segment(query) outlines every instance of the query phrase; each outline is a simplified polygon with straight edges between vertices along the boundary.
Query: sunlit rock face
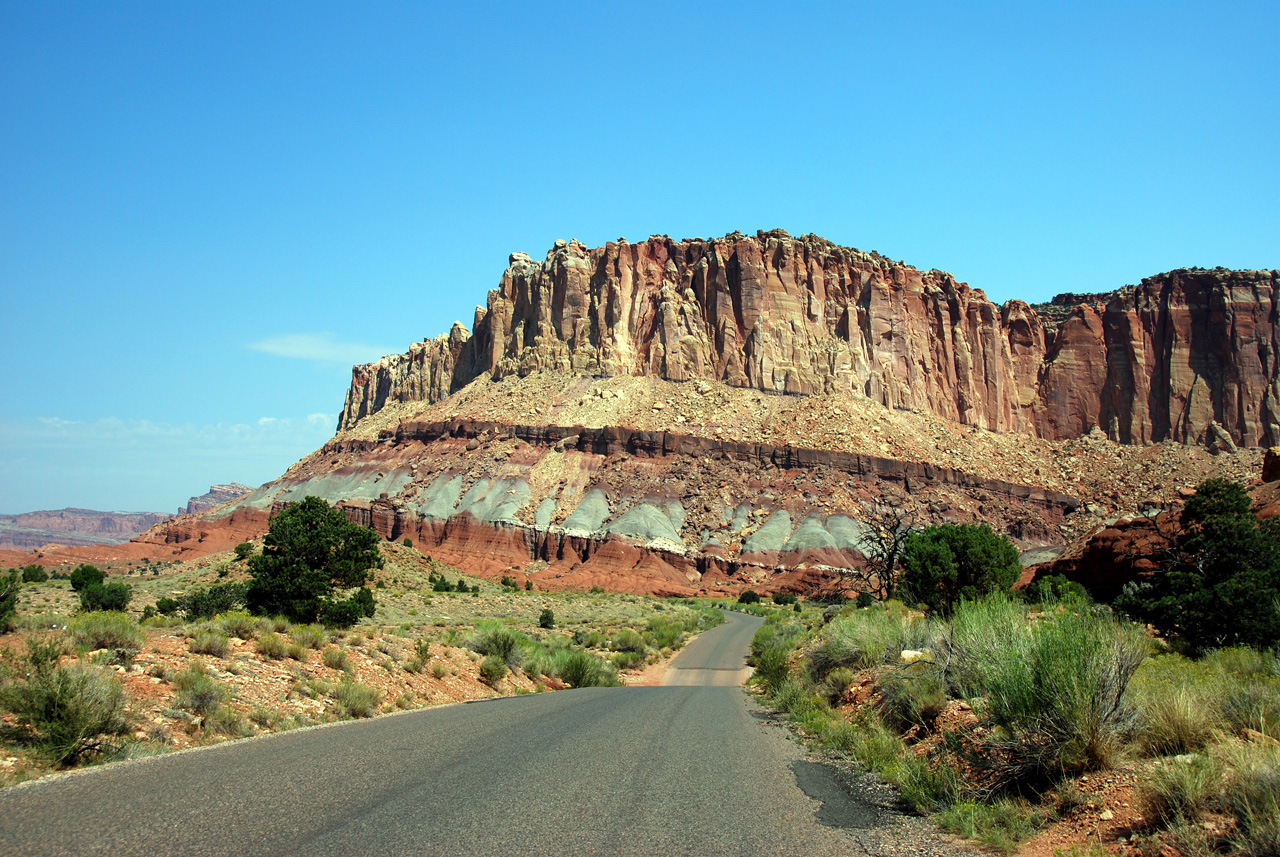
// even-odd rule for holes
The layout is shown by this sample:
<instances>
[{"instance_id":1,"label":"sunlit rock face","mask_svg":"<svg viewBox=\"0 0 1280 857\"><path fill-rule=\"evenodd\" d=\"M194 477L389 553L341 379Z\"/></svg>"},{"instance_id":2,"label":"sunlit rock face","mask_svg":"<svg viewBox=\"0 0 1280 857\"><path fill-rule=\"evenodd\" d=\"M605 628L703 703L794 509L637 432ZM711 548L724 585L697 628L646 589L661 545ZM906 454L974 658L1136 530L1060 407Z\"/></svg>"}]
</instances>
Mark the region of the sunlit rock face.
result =
<instances>
[{"instance_id":1,"label":"sunlit rock face","mask_svg":"<svg viewBox=\"0 0 1280 857\"><path fill-rule=\"evenodd\" d=\"M1280 271L1176 270L1114 292L1063 296L1036 308L1016 299L998 307L981 292L941 271L927 271L808 235L794 238L776 229L749 237L735 233L716 240L655 238L633 244L620 240L592 250L577 242L558 242L541 263L515 253L484 308L477 308L473 334L460 324L436 339L414 344L407 353L355 368L339 428L347 428L391 402L436 402L482 375L495 379L549 370L600 377L653 376L672 381L706 380L773 393L805 395L846 391L893 408L926 412L967 425L1061 440L1086 434L1095 426L1119 443L1208 442L1218 427L1239 446L1268 446L1280 442L1275 308L1280 292Z\"/></svg>"}]
</instances>

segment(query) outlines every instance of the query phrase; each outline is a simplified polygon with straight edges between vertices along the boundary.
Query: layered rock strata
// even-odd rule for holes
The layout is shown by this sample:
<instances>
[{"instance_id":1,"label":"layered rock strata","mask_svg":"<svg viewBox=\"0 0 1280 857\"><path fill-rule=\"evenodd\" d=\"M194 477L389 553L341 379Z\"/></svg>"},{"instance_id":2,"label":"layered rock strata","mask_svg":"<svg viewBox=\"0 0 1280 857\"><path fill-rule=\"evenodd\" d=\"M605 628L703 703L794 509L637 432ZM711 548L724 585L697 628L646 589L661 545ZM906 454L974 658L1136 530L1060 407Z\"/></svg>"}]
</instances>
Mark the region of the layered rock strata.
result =
<instances>
[{"instance_id":1,"label":"layered rock strata","mask_svg":"<svg viewBox=\"0 0 1280 857\"><path fill-rule=\"evenodd\" d=\"M827 450L731 442L672 432L455 421L405 423L383 440L336 439L280 479L264 486L224 511L231 516L267 512L311 494L339 503L352 519L395 541L408 536L423 551L481 576L526 573L541 589L603 587L660 594L731 592L744 587L809 589L860 568L883 515L897 509L915 520L991 521L1029 547L1057 541L1059 523L1078 508L1074 499L1044 489L992 480L937 466Z\"/></svg>"},{"instance_id":2,"label":"layered rock strata","mask_svg":"<svg viewBox=\"0 0 1280 857\"><path fill-rule=\"evenodd\" d=\"M768 392L800 395L847 392L895 408L923 411L967 425L1057 439L1078 437L1098 426L1112 440L1137 445L1165 440L1267 446L1280 442L1279 335L1276 318L1280 271L1176 270L1113 293L1065 296L1037 309L1016 299L997 307L980 291L940 271L925 271L808 235L794 238L776 229L747 237L738 232L715 240L654 238L634 244L620 240L592 250L576 242L558 242L541 263L517 252L469 331L459 323L446 335L411 346L409 352L355 368L339 426L346 429L392 402L435 402L484 375L494 379L549 370L605 377L650 375L673 381L701 379Z\"/></svg>"}]
</instances>

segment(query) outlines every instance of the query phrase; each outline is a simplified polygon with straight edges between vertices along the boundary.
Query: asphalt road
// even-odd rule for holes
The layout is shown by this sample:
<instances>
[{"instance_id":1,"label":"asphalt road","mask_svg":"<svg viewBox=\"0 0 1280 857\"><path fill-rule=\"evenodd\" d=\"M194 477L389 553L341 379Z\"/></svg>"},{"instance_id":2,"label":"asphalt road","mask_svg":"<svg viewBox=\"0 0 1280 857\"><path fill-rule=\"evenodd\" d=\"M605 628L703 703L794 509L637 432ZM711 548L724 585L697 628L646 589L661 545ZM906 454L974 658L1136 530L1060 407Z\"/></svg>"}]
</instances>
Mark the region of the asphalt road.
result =
<instances>
[{"instance_id":1,"label":"asphalt road","mask_svg":"<svg viewBox=\"0 0 1280 857\"><path fill-rule=\"evenodd\" d=\"M850 798L824 766L805 761L803 749L763 717L739 687L747 645L760 620L731 613L727 623L702 635L677 657L667 677L674 686L582 689L463 704L270 736L47 778L0 792L0 855L342 855L822 855L861 852L851 832L878 824L879 809Z\"/></svg>"}]
</instances>

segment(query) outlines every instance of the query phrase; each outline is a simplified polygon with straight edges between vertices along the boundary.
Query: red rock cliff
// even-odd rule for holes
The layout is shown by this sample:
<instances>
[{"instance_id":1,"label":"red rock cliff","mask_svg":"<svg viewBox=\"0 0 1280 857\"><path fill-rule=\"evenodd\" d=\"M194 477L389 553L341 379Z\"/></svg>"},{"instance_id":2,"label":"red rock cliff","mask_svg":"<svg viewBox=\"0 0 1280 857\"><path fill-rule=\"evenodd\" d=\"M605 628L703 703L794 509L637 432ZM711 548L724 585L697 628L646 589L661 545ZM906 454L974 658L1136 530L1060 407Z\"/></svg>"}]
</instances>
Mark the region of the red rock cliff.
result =
<instances>
[{"instance_id":1,"label":"red rock cliff","mask_svg":"<svg viewBox=\"0 0 1280 857\"><path fill-rule=\"evenodd\" d=\"M437 401L483 374L496 378L550 369L594 375L656 375L672 381L707 379L769 392L799 394L849 390L890 407L923 410L970 425L1060 439L1082 435L1096 425L1119 442L1203 441L1224 433L1241 445L1273 445L1280 440L1275 306L1280 293L1280 271L1179 270L1145 280L1139 287L1052 304L1044 315L1020 300L999 306L947 273L916 268L808 235L797 238L777 230L748 237L735 233L716 240L653 238L635 245L621 240L593 250L575 242L558 242L542 263L518 252L474 320L474 336L458 323L447 335L412 345L409 352L355 368L339 428L346 428L390 402Z\"/></svg>"}]
</instances>

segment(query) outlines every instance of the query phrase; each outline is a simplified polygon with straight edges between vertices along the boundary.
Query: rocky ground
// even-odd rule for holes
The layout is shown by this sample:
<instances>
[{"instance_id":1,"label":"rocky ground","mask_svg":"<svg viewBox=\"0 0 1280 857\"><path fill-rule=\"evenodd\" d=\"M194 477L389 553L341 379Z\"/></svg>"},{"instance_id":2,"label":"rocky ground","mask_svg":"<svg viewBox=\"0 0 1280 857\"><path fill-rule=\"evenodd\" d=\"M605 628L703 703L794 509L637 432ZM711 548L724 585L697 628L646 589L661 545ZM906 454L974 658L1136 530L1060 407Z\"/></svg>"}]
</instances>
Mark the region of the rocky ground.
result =
<instances>
[{"instance_id":1,"label":"rocky ground","mask_svg":"<svg viewBox=\"0 0 1280 857\"><path fill-rule=\"evenodd\" d=\"M1211 454L1207 449L1171 442L1145 446L1126 446L1108 440L1099 432L1068 441L1049 441L1017 433L999 433L959 424L927 413L890 409L856 394L785 396L699 381L678 383L651 377L598 379L553 372L539 372L523 378L508 378L495 382L482 378L447 399L431 405L420 402L391 404L334 438L376 440L380 432L393 431L401 421L477 420L518 424L599 427L614 425L649 431L669 431L733 440L849 452L934 464L1017 484L1031 485L1074 496L1095 506L1103 515L1137 511L1141 502L1171 502L1181 487L1195 484L1210 473L1243 480L1260 472L1261 450L1247 449Z\"/></svg>"},{"instance_id":2,"label":"rocky ground","mask_svg":"<svg viewBox=\"0 0 1280 857\"><path fill-rule=\"evenodd\" d=\"M642 628L650 617L677 615L687 608L638 596L595 593L557 594L514 591L463 575L400 544L383 545L386 566L377 573L377 620L308 640L273 658L253 638L276 632L260 624L243 638L230 634L225 653L198 652L195 637L201 630L222 627L217 620L191 623L161 617L141 623L146 640L128 663L112 663L109 651L73 653L63 659L106 663L124 684L131 734L124 755L144 755L358 716L345 708L337 690L353 683L372 689L375 714L489 697L563 689L559 680L527 676L518 667L494 685L480 678L480 656L464 645L478 622L496 619L534 638L585 631L598 632L608 658L607 641L622 628ZM243 567L227 552L188 562L108 564L109 582L123 581L134 588L130 612L136 618L160 597L176 597L194 587L244 578ZM75 611L78 599L64 579L22 586L16 632L0 636L0 659L14 664L31 635L60 635ZM226 711L204 718L178 705L180 677L196 663L229 694ZM50 769L18 741L13 716L0 717L0 785L42 775ZM631 669L620 671L619 679L626 684L658 684L671 651L656 651ZM479 594L433 593L426 576L441 571L452 581L463 579L481 587ZM540 613L548 608L556 618L555 631L539 628ZM278 636L292 644L291 629L277 621Z\"/></svg>"}]
</instances>

